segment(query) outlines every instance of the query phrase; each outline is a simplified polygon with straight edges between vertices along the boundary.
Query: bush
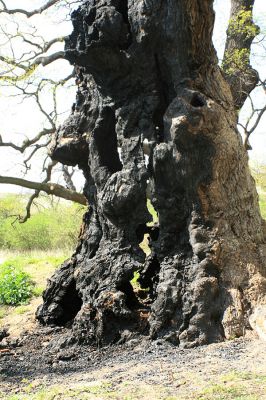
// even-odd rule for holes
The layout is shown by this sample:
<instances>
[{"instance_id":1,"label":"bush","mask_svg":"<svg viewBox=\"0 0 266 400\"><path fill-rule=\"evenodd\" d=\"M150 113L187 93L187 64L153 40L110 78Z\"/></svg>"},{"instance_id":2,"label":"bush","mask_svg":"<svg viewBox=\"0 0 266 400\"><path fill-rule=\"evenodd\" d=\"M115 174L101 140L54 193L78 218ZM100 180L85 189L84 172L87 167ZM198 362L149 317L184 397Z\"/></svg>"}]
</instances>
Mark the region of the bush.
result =
<instances>
[{"instance_id":1,"label":"bush","mask_svg":"<svg viewBox=\"0 0 266 400\"><path fill-rule=\"evenodd\" d=\"M12 195L8 195L0 198L0 248L5 249L9 249L21 251L36 250L73 249L76 243L81 223L85 208L79 205L63 201L55 204L51 204L46 196L41 197L38 201L38 206L32 207L32 216L26 223L22 224L15 220L15 216L25 214L25 205L27 201L27 197Z\"/></svg>"},{"instance_id":2,"label":"bush","mask_svg":"<svg viewBox=\"0 0 266 400\"><path fill-rule=\"evenodd\" d=\"M22 270L17 268L18 267L7 263L4 263L0 268L0 304L14 305L25 304L29 299L32 295L33 289L33 284L29 275Z\"/></svg>"}]
</instances>

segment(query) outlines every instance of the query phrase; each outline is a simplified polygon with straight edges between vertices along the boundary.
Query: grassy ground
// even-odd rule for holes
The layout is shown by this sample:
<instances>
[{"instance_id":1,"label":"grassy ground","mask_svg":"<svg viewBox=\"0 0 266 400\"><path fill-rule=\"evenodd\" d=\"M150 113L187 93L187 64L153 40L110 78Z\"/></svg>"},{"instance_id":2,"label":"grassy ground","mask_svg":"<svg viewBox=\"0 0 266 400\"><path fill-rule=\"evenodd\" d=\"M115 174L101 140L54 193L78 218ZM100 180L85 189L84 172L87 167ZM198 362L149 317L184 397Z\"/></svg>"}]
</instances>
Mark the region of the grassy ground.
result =
<instances>
[{"instance_id":1,"label":"grassy ground","mask_svg":"<svg viewBox=\"0 0 266 400\"><path fill-rule=\"evenodd\" d=\"M25 324L31 327L34 320L34 315L37 307L41 302L41 295L46 286L47 280L61 263L71 255L70 249L68 252L59 251L50 253L48 252L35 251L23 253L12 253L8 251L4 251L0 252L0 260L4 266L7 263L21 268L30 275L34 284L33 297L27 304L17 306L13 306L0 304L0 327L3 326L10 328L12 334L19 334L21 329L25 329Z\"/></svg>"}]
</instances>

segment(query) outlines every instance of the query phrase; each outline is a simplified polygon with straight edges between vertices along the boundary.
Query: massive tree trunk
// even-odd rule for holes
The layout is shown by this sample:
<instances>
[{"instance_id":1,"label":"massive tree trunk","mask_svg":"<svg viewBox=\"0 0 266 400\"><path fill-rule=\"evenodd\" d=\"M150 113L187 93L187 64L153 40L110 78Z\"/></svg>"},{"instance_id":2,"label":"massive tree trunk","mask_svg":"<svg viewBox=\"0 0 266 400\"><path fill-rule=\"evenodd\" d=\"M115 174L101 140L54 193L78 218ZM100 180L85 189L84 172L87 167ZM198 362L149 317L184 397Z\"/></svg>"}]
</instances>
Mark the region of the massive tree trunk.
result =
<instances>
[{"instance_id":1,"label":"massive tree trunk","mask_svg":"<svg viewBox=\"0 0 266 400\"><path fill-rule=\"evenodd\" d=\"M83 171L87 181L85 191L90 207L84 219L82 232L76 252L52 277L44 294L44 302L37 314L39 321L48 324L63 324L73 320L72 336L78 340L103 344L126 340L137 334L145 335L151 338L164 338L182 346L191 346L222 340L227 337L242 335L249 326L249 315L258 304L265 303L266 269L265 225L260 215L255 185L248 168L248 158L236 128L237 116L231 91L217 64L217 59L212 43L214 16L211 0L88 0L72 15L74 30L66 44L66 56L76 67L78 88L75 111L57 133L52 150L53 158L70 165L78 164ZM146 225L152 219L147 210L147 193L159 216L159 222L154 228ZM149 235L150 255L146 257L139 245L145 233ZM135 271L139 271L139 283L144 290L133 288L131 282Z\"/></svg>"}]
</instances>

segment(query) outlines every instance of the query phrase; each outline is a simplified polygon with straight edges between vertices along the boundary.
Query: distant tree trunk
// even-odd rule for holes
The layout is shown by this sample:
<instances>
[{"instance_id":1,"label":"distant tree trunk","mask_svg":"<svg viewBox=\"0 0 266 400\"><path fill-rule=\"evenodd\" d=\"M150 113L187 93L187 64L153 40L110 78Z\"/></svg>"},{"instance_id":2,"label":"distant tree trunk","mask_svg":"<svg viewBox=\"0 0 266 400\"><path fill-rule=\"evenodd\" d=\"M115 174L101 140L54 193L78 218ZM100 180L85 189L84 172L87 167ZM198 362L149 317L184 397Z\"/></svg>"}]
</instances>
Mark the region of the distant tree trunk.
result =
<instances>
[{"instance_id":1,"label":"distant tree trunk","mask_svg":"<svg viewBox=\"0 0 266 400\"><path fill-rule=\"evenodd\" d=\"M250 63L251 45L255 37L259 34L260 30L253 20L253 7L256 0L231 0L231 8L230 19L227 34L227 38L223 61L223 69L227 80L230 86L236 110L240 110L245 101L257 84L259 79L258 72L251 67Z\"/></svg>"},{"instance_id":2,"label":"distant tree trunk","mask_svg":"<svg viewBox=\"0 0 266 400\"><path fill-rule=\"evenodd\" d=\"M66 56L76 67L78 89L75 111L59 130L54 142L53 155L55 159L70 165L79 164L87 180L85 191L90 207L85 216L79 244L73 257L62 266L51 279L44 294L44 302L37 312L38 319L45 324L64 324L73 319L72 336L78 340L106 344L130 339L134 334L142 334L152 338L163 338L186 347L223 340L227 337L242 335L249 327L249 316L257 304L266 303L266 269L265 224L260 215L255 185L248 168L248 158L236 128L237 116L231 91L217 64L217 59L212 43L214 16L211 0L120 0L91 0L86 2L72 15L74 30L66 45ZM150 193L151 201L159 215L159 225L152 228L146 225L152 218L147 212L147 193ZM139 246L145 233L149 233L151 253L147 258ZM139 282L143 290L134 290L131 283L135 270L140 272ZM145 160L144 149L150 160Z\"/></svg>"}]
</instances>

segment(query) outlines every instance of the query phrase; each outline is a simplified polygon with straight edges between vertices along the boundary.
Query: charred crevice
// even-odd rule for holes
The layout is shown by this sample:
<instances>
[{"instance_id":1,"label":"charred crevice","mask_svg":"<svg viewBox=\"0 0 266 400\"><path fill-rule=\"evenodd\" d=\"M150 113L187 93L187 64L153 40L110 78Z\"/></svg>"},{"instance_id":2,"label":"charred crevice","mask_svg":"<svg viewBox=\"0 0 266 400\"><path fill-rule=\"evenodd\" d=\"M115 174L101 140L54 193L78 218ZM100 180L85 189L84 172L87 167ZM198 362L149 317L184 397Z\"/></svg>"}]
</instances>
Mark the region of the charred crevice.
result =
<instances>
[{"instance_id":1,"label":"charred crevice","mask_svg":"<svg viewBox=\"0 0 266 400\"><path fill-rule=\"evenodd\" d=\"M147 257L144 267L140 272L140 276L138 279L138 283L140 284L141 288L149 288L148 293L152 300L154 298L159 280L160 264L156 254L151 253L151 255Z\"/></svg>"},{"instance_id":2,"label":"charred crevice","mask_svg":"<svg viewBox=\"0 0 266 400\"><path fill-rule=\"evenodd\" d=\"M147 235L148 233L151 240L152 241L157 241L159 238L160 233L160 229L159 226L148 226L147 229L148 227L147 231Z\"/></svg>"},{"instance_id":3,"label":"charred crevice","mask_svg":"<svg viewBox=\"0 0 266 400\"><path fill-rule=\"evenodd\" d=\"M144 236L147 232L147 228L148 228L146 224L142 224L138 225L138 226L136 230L136 234L138 242L141 243L143 241L144 237Z\"/></svg>"},{"instance_id":4,"label":"charred crevice","mask_svg":"<svg viewBox=\"0 0 266 400\"><path fill-rule=\"evenodd\" d=\"M101 118L98 122L98 126L94 130L94 135L93 135L97 149L99 153L100 165L108 168L109 172L113 173L121 170L123 166L120 160L118 149L117 137L115 127L116 123L115 114L113 110L109 107L105 107L102 112Z\"/></svg>"},{"instance_id":5,"label":"charred crevice","mask_svg":"<svg viewBox=\"0 0 266 400\"><path fill-rule=\"evenodd\" d=\"M121 48L122 50L126 50L129 48L133 41L133 38L131 26L129 19L128 10L129 12L128 1L129 0L120 0L119 7L118 5L117 11L120 12L123 17L124 22L126 25L128 29L127 40L125 44Z\"/></svg>"},{"instance_id":6,"label":"charred crevice","mask_svg":"<svg viewBox=\"0 0 266 400\"><path fill-rule=\"evenodd\" d=\"M90 8L88 14L84 17L84 21L85 21L87 25L91 26L95 20L96 16L96 8Z\"/></svg>"},{"instance_id":7,"label":"charred crevice","mask_svg":"<svg viewBox=\"0 0 266 400\"><path fill-rule=\"evenodd\" d=\"M204 276L209 277L214 277L218 279L220 278L221 273L218 267L211 259L205 258L199 265L201 269Z\"/></svg>"},{"instance_id":8,"label":"charred crevice","mask_svg":"<svg viewBox=\"0 0 266 400\"><path fill-rule=\"evenodd\" d=\"M131 310L139 309L137 308L141 307L141 304L136 295L132 285L130 281L126 281L121 284L117 286L117 289L125 294L125 303L127 307Z\"/></svg>"},{"instance_id":9,"label":"charred crevice","mask_svg":"<svg viewBox=\"0 0 266 400\"><path fill-rule=\"evenodd\" d=\"M64 325L69 322L73 321L77 314L80 310L82 305L82 301L80 297L76 288L76 283L73 279L72 281L65 291L64 294L60 300L60 306L62 310L62 312L60 316L57 321L58 326L59 325Z\"/></svg>"},{"instance_id":10,"label":"charred crevice","mask_svg":"<svg viewBox=\"0 0 266 400\"><path fill-rule=\"evenodd\" d=\"M139 242L142 242L144 238L145 234L149 235L150 240L153 241L157 241L159 237L160 231L160 230L159 226L148 226L145 224L141 224L137 227L136 231L136 235Z\"/></svg>"},{"instance_id":11,"label":"charred crevice","mask_svg":"<svg viewBox=\"0 0 266 400\"><path fill-rule=\"evenodd\" d=\"M193 305L191 308L190 312L183 312L183 321L181 326L180 327L180 333L188 329L190 325L190 320L191 322L192 317L196 315L197 311L198 310L197 305ZM184 303L187 303L187 300L183 299Z\"/></svg>"},{"instance_id":12,"label":"charred crevice","mask_svg":"<svg viewBox=\"0 0 266 400\"><path fill-rule=\"evenodd\" d=\"M155 129L156 142L160 143L164 141L164 115L169 104L170 104L169 93L167 82L163 79L163 75L161 69L159 59L159 57L156 53L154 56L157 80L156 82L159 98L159 102L158 107L154 110L153 117L153 122Z\"/></svg>"}]
</instances>

